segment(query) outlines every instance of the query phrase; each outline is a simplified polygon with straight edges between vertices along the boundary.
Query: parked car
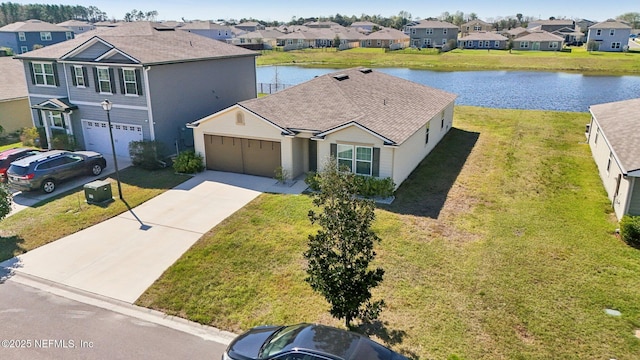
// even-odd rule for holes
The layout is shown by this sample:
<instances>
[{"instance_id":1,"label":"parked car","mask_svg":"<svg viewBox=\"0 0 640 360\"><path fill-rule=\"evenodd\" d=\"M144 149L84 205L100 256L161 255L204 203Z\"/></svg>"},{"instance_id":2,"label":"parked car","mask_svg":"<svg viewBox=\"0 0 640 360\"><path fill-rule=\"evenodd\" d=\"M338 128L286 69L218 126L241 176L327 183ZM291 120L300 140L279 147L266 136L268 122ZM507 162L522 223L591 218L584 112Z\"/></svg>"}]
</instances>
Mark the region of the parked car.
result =
<instances>
[{"instance_id":1,"label":"parked car","mask_svg":"<svg viewBox=\"0 0 640 360\"><path fill-rule=\"evenodd\" d=\"M20 148L14 148L10 149L0 152L0 182L6 182L6 173L9 167L12 162L21 158L33 155L38 153L42 150L37 149L24 147Z\"/></svg>"},{"instance_id":2,"label":"parked car","mask_svg":"<svg viewBox=\"0 0 640 360\"><path fill-rule=\"evenodd\" d=\"M99 175L106 166L106 161L102 155L96 152L90 151L82 151L72 152L57 150L53 150L30 156L13 162L7 171L9 186L16 189L24 191L30 191L40 189L46 193L50 193L54 191L58 183L66 180L72 178L85 175Z\"/></svg>"},{"instance_id":3,"label":"parked car","mask_svg":"<svg viewBox=\"0 0 640 360\"><path fill-rule=\"evenodd\" d=\"M340 360L407 360L407 358L371 340L365 336L356 333L327 326L303 323L289 326L263 326L254 328L242 334L232 341L223 355L221 360Z\"/></svg>"}]
</instances>

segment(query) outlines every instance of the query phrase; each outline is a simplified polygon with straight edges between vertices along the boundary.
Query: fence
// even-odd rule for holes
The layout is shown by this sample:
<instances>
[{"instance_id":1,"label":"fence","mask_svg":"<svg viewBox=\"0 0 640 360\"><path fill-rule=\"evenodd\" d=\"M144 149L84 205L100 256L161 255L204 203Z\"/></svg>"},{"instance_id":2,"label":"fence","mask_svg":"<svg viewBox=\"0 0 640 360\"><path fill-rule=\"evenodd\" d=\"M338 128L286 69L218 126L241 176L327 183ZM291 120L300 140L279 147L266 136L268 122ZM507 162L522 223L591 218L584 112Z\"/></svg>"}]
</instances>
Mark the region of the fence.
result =
<instances>
[{"instance_id":1,"label":"fence","mask_svg":"<svg viewBox=\"0 0 640 360\"><path fill-rule=\"evenodd\" d=\"M270 83L257 83L257 91L260 95L260 93L265 94L272 94L276 92L281 91L289 87L293 86L292 84Z\"/></svg>"}]
</instances>

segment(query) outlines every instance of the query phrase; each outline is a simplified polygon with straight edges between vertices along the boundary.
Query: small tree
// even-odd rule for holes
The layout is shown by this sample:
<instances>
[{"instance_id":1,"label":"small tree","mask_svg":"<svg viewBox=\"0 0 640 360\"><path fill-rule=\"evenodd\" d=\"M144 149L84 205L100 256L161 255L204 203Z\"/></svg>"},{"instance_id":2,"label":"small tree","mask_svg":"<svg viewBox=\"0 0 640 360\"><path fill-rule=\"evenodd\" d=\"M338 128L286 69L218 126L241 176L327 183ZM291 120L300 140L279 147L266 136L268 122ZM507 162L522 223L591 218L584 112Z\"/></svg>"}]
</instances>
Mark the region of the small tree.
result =
<instances>
[{"instance_id":1,"label":"small tree","mask_svg":"<svg viewBox=\"0 0 640 360\"><path fill-rule=\"evenodd\" d=\"M377 286L383 279L384 272L383 268L369 269L369 265L376 255L373 245L381 240L370 227L375 217L373 201L355 197L357 189L354 174L338 171L335 159L330 159L319 174L319 182L320 192L315 195L313 202L315 206L323 208L321 214L310 210L309 217L313 224L317 223L323 228L314 235L309 235L309 248L304 255L308 262L307 276L306 280L315 291L320 292L331 305L330 314L336 318L345 320L346 328L352 328L351 322L357 318L364 322L376 319L384 305L384 301L371 302L371 289Z\"/></svg>"},{"instance_id":2,"label":"small tree","mask_svg":"<svg viewBox=\"0 0 640 360\"><path fill-rule=\"evenodd\" d=\"M0 220L4 219L11 211L12 197L11 193L6 185L0 182Z\"/></svg>"}]
</instances>

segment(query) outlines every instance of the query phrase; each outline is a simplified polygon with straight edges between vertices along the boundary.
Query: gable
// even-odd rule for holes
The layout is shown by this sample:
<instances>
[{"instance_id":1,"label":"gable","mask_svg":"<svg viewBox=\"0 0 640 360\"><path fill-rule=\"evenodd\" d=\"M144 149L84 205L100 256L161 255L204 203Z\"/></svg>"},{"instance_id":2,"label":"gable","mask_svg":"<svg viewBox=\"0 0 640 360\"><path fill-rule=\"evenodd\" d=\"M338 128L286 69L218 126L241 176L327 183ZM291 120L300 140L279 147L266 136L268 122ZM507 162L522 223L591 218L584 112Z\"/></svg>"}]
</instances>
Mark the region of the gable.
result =
<instances>
[{"instance_id":1,"label":"gable","mask_svg":"<svg viewBox=\"0 0 640 360\"><path fill-rule=\"evenodd\" d=\"M106 53L112 49L112 47L100 41L96 41L91 44L88 44L88 46L79 48L78 51L74 51L69 54L71 56L66 56L63 58L70 60L80 61L85 60L89 60L93 61L94 59L98 58Z\"/></svg>"},{"instance_id":2,"label":"gable","mask_svg":"<svg viewBox=\"0 0 640 360\"><path fill-rule=\"evenodd\" d=\"M241 137L246 137L268 139L280 139L286 130L282 129L239 105L235 105L187 125L193 128L197 128L199 132L213 134Z\"/></svg>"}]
</instances>

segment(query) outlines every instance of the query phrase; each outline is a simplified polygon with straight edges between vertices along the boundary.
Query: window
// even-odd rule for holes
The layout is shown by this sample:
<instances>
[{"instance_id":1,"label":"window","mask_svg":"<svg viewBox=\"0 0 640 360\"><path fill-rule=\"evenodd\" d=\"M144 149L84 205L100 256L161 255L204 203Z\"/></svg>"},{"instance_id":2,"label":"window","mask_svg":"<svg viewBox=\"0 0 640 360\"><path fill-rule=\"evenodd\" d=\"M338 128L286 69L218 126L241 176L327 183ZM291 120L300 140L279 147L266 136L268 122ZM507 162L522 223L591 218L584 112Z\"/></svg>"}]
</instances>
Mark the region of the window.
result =
<instances>
[{"instance_id":1,"label":"window","mask_svg":"<svg viewBox=\"0 0 640 360\"><path fill-rule=\"evenodd\" d=\"M65 33L66 37L66 40L68 40L73 38L72 33L73 32L67 32Z\"/></svg>"},{"instance_id":2,"label":"window","mask_svg":"<svg viewBox=\"0 0 640 360\"><path fill-rule=\"evenodd\" d=\"M381 46L381 40L377 40L377 46Z\"/></svg>"},{"instance_id":3,"label":"window","mask_svg":"<svg viewBox=\"0 0 640 360\"><path fill-rule=\"evenodd\" d=\"M428 38L423 40L424 42L424 46L430 46L431 44L431 39Z\"/></svg>"},{"instance_id":4,"label":"window","mask_svg":"<svg viewBox=\"0 0 640 360\"><path fill-rule=\"evenodd\" d=\"M611 44L611 48L614 49L620 49L621 45L621 43L619 42L612 42Z\"/></svg>"},{"instance_id":5,"label":"window","mask_svg":"<svg viewBox=\"0 0 640 360\"><path fill-rule=\"evenodd\" d=\"M29 51L27 46L21 46L21 53L25 53Z\"/></svg>"},{"instance_id":6,"label":"window","mask_svg":"<svg viewBox=\"0 0 640 360\"><path fill-rule=\"evenodd\" d=\"M475 25L474 27L474 31L478 31L482 30L482 27L479 25Z\"/></svg>"},{"instance_id":7,"label":"window","mask_svg":"<svg viewBox=\"0 0 640 360\"><path fill-rule=\"evenodd\" d=\"M245 123L244 114L240 111L239 110L236 114L236 125L245 125Z\"/></svg>"},{"instance_id":8,"label":"window","mask_svg":"<svg viewBox=\"0 0 640 360\"><path fill-rule=\"evenodd\" d=\"M34 82L37 85L52 86L56 86L55 80L54 69L53 65L50 63L32 63L33 70Z\"/></svg>"},{"instance_id":9,"label":"window","mask_svg":"<svg viewBox=\"0 0 640 360\"><path fill-rule=\"evenodd\" d=\"M607 165L606 169L607 173L608 174L609 174L612 161L613 159L613 155L611 151L610 154Z\"/></svg>"},{"instance_id":10,"label":"window","mask_svg":"<svg viewBox=\"0 0 640 360\"><path fill-rule=\"evenodd\" d=\"M614 36L615 34L615 29L610 29L610 36Z\"/></svg>"},{"instance_id":11,"label":"window","mask_svg":"<svg viewBox=\"0 0 640 360\"><path fill-rule=\"evenodd\" d=\"M139 95L138 92L135 70L131 69L122 69L122 75L123 79L124 91L123 91L125 95Z\"/></svg>"},{"instance_id":12,"label":"window","mask_svg":"<svg viewBox=\"0 0 640 360\"><path fill-rule=\"evenodd\" d=\"M26 37L24 32L20 32L18 33L19 41L26 41Z\"/></svg>"},{"instance_id":13,"label":"window","mask_svg":"<svg viewBox=\"0 0 640 360\"><path fill-rule=\"evenodd\" d=\"M495 41L494 43L494 47L497 48L501 47L500 46L500 41Z\"/></svg>"},{"instance_id":14,"label":"window","mask_svg":"<svg viewBox=\"0 0 640 360\"><path fill-rule=\"evenodd\" d=\"M84 30L83 27L78 27L78 31L83 31Z\"/></svg>"},{"instance_id":15,"label":"window","mask_svg":"<svg viewBox=\"0 0 640 360\"><path fill-rule=\"evenodd\" d=\"M447 41L447 39L442 39L442 45L445 45Z\"/></svg>"},{"instance_id":16,"label":"window","mask_svg":"<svg viewBox=\"0 0 640 360\"><path fill-rule=\"evenodd\" d=\"M48 118L50 127L55 128L60 128L64 129L65 125L63 119L62 114L63 113L50 111L49 113L48 111Z\"/></svg>"},{"instance_id":17,"label":"window","mask_svg":"<svg viewBox=\"0 0 640 360\"><path fill-rule=\"evenodd\" d=\"M411 34L414 35L416 34L416 29L414 28L411 29Z\"/></svg>"},{"instance_id":18,"label":"window","mask_svg":"<svg viewBox=\"0 0 640 360\"><path fill-rule=\"evenodd\" d=\"M85 82L83 69L82 66L73 65L73 73L75 85L78 87L84 87L86 86Z\"/></svg>"},{"instance_id":19,"label":"window","mask_svg":"<svg viewBox=\"0 0 640 360\"><path fill-rule=\"evenodd\" d=\"M521 41L520 44L520 48L528 48L529 46L529 42L527 41Z\"/></svg>"},{"instance_id":20,"label":"window","mask_svg":"<svg viewBox=\"0 0 640 360\"><path fill-rule=\"evenodd\" d=\"M97 68L97 75L99 92L102 93L112 93L111 82L110 76L108 68Z\"/></svg>"},{"instance_id":21,"label":"window","mask_svg":"<svg viewBox=\"0 0 640 360\"><path fill-rule=\"evenodd\" d=\"M485 41L484 43L486 48L489 48L490 46L490 41Z\"/></svg>"},{"instance_id":22,"label":"window","mask_svg":"<svg viewBox=\"0 0 640 360\"><path fill-rule=\"evenodd\" d=\"M597 29L596 32L596 36L601 36L602 32L602 31L601 29Z\"/></svg>"},{"instance_id":23,"label":"window","mask_svg":"<svg viewBox=\"0 0 640 360\"><path fill-rule=\"evenodd\" d=\"M441 113L441 129L444 128L445 119L444 112L443 110Z\"/></svg>"},{"instance_id":24,"label":"window","mask_svg":"<svg viewBox=\"0 0 640 360\"><path fill-rule=\"evenodd\" d=\"M425 138L425 144L428 144L429 140L429 125L428 123L426 127Z\"/></svg>"},{"instance_id":25,"label":"window","mask_svg":"<svg viewBox=\"0 0 640 360\"><path fill-rule=\"evenodd\" d=\"M550 42L549 48L553 49L557 49L559 44L558 42Z\"/></svg>"},{"instance_id":26,"label":"window","mask_svg":"<svg viewBox=\"0 0 640 360\"><path fill-rule=\"evenodd\" d=\"M371 147L337 144L337 164L340 169L346 169L351 172L355 172L357 174L370 176L372 175L373 161L373 148Z\"/></svg>"},{"instance_id":27,"label":"window","mask_svg":"<svg viewBox=\"0 0 640 360\"><path fill-rule=\"evenodd\" d=\"M426 33L427 35L431 35L433 34L433 30L432 28L428 28L427 30L426 28Z\"/></svg>"},{"instance_id":28,"label":"window","mask_svg":"<svg viewBox=\"0 0 640 360\"><path fill-rule=\"evenodd\" d=\"M51 41L52 39L51 32L40 32L40 37L42 41Z\"/></svg>"},{"instance_id":29,"label":"window","mask_svg":"<svg viewBox=\"0 0 640 360\"><path fill-rule=\"evenodd\" d=\"M443 29L443 34L445 34L446 36L448 29L446 28Z\"/></svg>"},{"instance_id":30,"label":"window","mask_svg":"<svg viewBox=\"0 0 640 360\"><path fill-rule=\"evenodd\" d=\"M473 41L467 41L467 47L473 47L474 45Z\"/></svg>"}]
</instances>

